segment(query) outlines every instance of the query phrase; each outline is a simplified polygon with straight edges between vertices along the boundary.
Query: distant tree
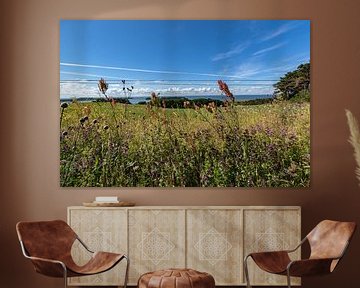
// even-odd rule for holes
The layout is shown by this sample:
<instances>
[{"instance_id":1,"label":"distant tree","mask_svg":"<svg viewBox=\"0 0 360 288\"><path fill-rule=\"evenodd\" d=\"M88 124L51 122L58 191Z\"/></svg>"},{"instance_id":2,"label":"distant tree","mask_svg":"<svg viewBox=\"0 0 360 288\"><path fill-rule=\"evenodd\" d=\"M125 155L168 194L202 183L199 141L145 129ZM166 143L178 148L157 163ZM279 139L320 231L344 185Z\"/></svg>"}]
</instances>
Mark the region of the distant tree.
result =
<instances>
[{"instance_id":1,"label":"distant tree","mask_svg":"<svg viewBox=\"0 0 360 288\"><path fill-rule=\"evenodd\" d=\"M278 99L289 100L295 98L303 98L307 100L309 99L310 91L310 63L306 63L298 66L296 70L287 73L282 77L281 77L279 81L273 85L275 89L274 97Z\"/></svg>"}]
</instances>

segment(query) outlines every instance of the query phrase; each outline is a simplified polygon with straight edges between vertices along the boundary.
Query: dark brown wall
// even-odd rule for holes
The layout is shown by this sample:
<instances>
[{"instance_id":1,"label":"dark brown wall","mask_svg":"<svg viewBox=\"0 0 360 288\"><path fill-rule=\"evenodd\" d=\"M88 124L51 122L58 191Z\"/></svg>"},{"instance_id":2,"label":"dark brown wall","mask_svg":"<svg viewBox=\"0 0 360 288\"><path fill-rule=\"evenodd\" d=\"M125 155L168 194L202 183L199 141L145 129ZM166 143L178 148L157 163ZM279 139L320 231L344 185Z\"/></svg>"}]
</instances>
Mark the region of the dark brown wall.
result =
<instances>
[{"instance_id":1,"label":"dark brown wall","mask_svg":"<svg viewBox=\"0 0 360 288\"><path fill-rule=\"evenodd\" d=\"M347 141L348 135L344 109L349 108L360 118L359 86L360 82L360 2L356 0L316 0L252 0L246 1L236 0L163 0L112 0L105 1L95 0L27 0L4 0L0 2L1 96L0 105L1 159L0 183L1 187L0 241L0 287L62 287L62 281L42 277L33 273L31 265L22 258L15 232L15 223L20 220L52 219L57 218L66 219L66 207L91 200L96 195L118 195L121 199L134 201L141 205L302 205L303 234L310 230L314 224L323 219L355 220L360 224L360 189L354 175L355 162L352 156L352 149ZM248 189L238 188L216 189L158 189L154 188L74 189L63 189L59 187L59 143L58 139L59 103L59 22L60 18L87 19L311 19L312 103L312 174L311 187L307 189ZM303 287L345 287L358 287L358 265L357 260L360 256L360 237L356 234L352 244L337 272L329 277L303 280Z\"/></svg>"}]
</instances>

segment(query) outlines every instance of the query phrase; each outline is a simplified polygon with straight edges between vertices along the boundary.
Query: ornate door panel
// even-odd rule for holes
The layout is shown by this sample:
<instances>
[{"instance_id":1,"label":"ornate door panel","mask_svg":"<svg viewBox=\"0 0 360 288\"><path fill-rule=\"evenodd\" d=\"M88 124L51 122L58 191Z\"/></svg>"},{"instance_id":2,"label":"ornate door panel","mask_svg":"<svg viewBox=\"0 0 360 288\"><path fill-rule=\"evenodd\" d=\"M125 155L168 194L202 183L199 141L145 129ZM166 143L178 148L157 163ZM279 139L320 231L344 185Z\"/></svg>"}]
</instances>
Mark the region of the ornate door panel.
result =
<instances>
[{"instance_id":1,"label":"ornate door panel","mask_svg":"<svg viewBox=\"0 0 360 288\"><path fill-rule=\"evenodd\" d=\"M243 257L242 250L242 210L222 210L218 209L214 210L207 209L205 210L187 210L187 266L199 271L204 271L213 275L217 285L239 285L242 281L242 262Z\"/></svg>"},{"instance_id":2,"label":"ornate door panel","mask_svg":"<svg viewBox=\"0 0 360 288\"><path fill-rule=\"evenodd\" d=\"M252 252L268 251L281 250L285 250L294 248L299 244L301 236L300 225L300 209L268 209L246 209L244 212L244 251L245 255ZM286 285L286 277L267 273L258 268L250 258L249 261L249 275L251 284L256 285ZM292 258L300 259L300 249L297 252L293 253ZM300 284L300 280L297 278L292 278L292 285Z\"/></svg>"},{"instance_id":3,"label":"ornate door panel","mask_svg":"<svg viewBox=\"0 0 360 288\"><path fill-rule=\"evenodd\" d=\"M89 209L69 210L68 221L73 229L90 249L94 251L103 251L119 253L126 253L127 249L127 214L125 209L103 209ZM122 285L126 266L125 261L122 261L110 271L92 276L78 277L69 278L69 285ZM87 262L90 257L90 253L84 249L82 245L77 240L72 247L72 254L76 263L83 264Z\"/></svg>"},{"instance_id":4,"label":"ornate door panel","mask_svg":"<svg viewBox=\"0 0 360 288\"><path fill-rule=\"evenodd\" d=\"M159 209L129 210L129 256L131 260L130 283L136 283L141 274L151 271L168 268L185 268L185 210L174 209L172 210Z\"/></svg>"}]
</instances>

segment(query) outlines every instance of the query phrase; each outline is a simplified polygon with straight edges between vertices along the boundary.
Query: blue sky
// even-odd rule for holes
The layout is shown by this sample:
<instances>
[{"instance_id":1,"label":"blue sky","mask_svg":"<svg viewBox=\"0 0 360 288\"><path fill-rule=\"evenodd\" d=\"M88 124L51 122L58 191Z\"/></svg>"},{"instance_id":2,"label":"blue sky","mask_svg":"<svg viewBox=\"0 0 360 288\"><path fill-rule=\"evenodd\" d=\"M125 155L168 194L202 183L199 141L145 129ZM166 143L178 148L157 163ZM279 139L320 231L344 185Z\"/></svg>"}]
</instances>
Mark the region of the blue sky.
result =
<instances>
[{"instance_id":1,"label":"blue sky","mask_svg":"<svg viewBox=\"0 0 360 288\"><path fill-rule=\"evenodd\" d=\"M84 80L98 80L101 76L109 82L109 94L119 97L122 93L122 85L118 81L124 79L134 86L133 96L147 96L153 91L160 92L164 95L176 95L219 94L216 84L217 79L225 80L234 94L269 94L273 91L272 84L284 74L294 69L300 64L310 61L310 21L305 20L161 20L60 20L60 97L98 96L96 83Z\"/></svg>"}]
</instances>

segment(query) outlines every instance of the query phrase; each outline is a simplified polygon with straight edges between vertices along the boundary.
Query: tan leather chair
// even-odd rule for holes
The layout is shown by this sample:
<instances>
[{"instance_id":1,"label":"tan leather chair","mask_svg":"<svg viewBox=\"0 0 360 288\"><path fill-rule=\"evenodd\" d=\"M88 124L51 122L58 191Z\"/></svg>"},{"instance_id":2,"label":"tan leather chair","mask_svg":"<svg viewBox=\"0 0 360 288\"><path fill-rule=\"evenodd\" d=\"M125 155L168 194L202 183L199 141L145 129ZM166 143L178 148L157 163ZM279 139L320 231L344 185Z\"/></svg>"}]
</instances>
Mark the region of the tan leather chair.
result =
<instances>
[{"instance_id":1,"label":"tan leather chair","mask_svg":"<svg viewBox=\"0 0 360 288\"><path fill-rule=\"evenodd\" d=\"M286 275L289 288L291 287L290 276L300 277L320 275L332 273L343 256L356 229L356 223L352 222L341 222L328 220L324 220L317 225L301 242L295 249L283 251L275 251L251 253L244 258L244 269L247 287L251 287L249 280L247 261L250 256L260 268L265 271L273 274ZM291 261L289 254L295 251L308 240L311 250L310 258L306 259Z\"/></svg>"},{"instance_id":2,"label":"tan leather chair","mask_svg":"<svg viewBox=\"0 0 360 288\"><path fill-rule=\"evenodd\" d=\"M64 286L67 287L67 277L71 277L86 276L101 273L111 269L123 259L126 259L127 263L125 275L124 288L126 288L128 276L129 258L124 254L120 254L105 252L93 252L85 245L67 223L61 220L55 220L53 221L27 222L21 222L17 223L16 228L22 251L25 257L30 259L36 271L46 276L64 278ZM78 266L71 257L71 249L73 244L77 239L92 256L90 260L83 266Z\"/></svg>"}]
</instances>

